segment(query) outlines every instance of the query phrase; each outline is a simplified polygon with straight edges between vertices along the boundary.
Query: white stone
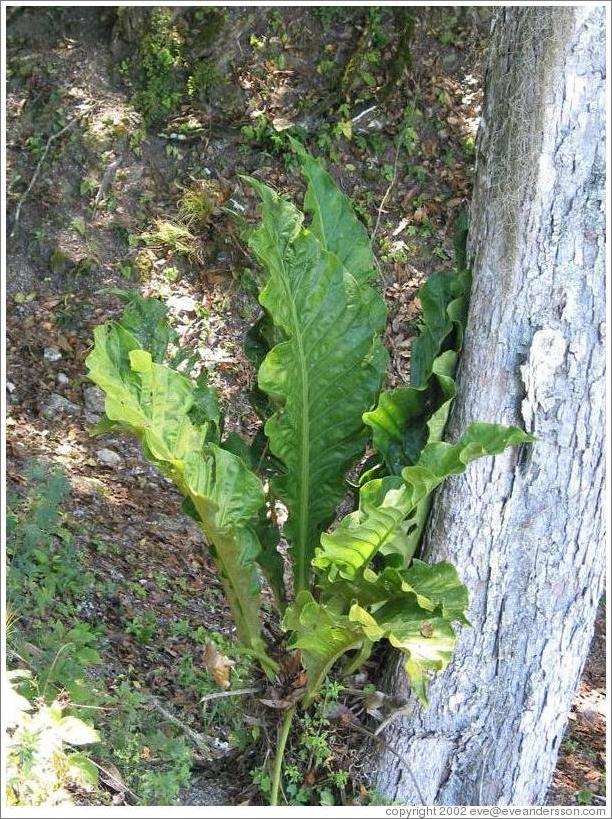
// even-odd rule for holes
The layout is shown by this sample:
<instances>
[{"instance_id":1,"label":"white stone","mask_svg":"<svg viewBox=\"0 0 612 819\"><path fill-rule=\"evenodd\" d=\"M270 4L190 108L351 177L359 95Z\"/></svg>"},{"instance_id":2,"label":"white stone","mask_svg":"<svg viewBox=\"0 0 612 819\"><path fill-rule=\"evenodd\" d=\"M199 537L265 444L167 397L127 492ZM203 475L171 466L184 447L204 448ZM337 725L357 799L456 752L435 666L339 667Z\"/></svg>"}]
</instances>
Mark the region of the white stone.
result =
<instances>
[{"instance_id":1,"label":"white stone","mask_svg":"<svg viewBox=\"0 0 612 819\"><path fill-rule=\"evenodd\" d=\"M53 346L45 347L43 351L43 357L45 361L50 362L56 362L62 358L62 354L58 347Z\"/></svg>"},{"instance_id":2,"label":"white stone","mask_svg":"<svg viewBox=\"0 0 612 819\"><path fill-rule=\"evenodd\" d=\"M101 465L109 467L119 467L122 463L122 459L120 455L113 450L107 448L103 448L96 451L96 459Z\"/></svg>"}]
</instances>

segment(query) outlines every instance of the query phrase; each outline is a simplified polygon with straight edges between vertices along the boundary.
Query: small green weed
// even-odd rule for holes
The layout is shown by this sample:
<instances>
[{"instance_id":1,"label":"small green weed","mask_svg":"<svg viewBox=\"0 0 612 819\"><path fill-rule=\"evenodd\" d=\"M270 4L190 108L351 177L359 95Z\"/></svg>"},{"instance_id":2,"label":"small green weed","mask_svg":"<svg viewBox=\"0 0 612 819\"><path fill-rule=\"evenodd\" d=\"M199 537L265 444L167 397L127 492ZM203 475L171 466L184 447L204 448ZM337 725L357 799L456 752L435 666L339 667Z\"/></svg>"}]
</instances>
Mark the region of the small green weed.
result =
<instances>
[{"instance_id":1,"label":"small green weed","mask_svg":"<svg viewBox=\"0 0 612 819\"><path fill-rule=\"evenodd\" d=\"M149 610L142 615L135 616L132 620L128 622L125 628L126 633L134 636L138 642L145 644L151 641L158 630L158 623L155 614Z\"/></svg>"},{"instance_id":2,"label":"small green weed","mask_svg":"<svg viewBox=\"0 0 612 819\"><path fill-rule=\"evenodd\" d=\"M152 8L149 14L147 26L133 58L123 63L121 69L125 76L129 77L135 89L134 104L141 112L146 123L159 123L178 107L182 97L184 84L183 69L183 39L174 22L171 10L160 8Z\"/></svg>"},{"instance_id":3,"label":"small green weed","mask_svg":"<svg viewBox=\"0 0 612 819\"><path fill-rule=\"evenodd\" d=\"M61 471L51 468L41 462L31 461L25 467L24 475L28 492L25 498L19 498L15 495L9 496L7 514L7 559L8 569L7 592L8 602L18 610L23 608L38 615L44 614L60 590L66 606L79 597L92 583L91 575L82 571L71 533L64 523L61 505L66 499L69 491L69 483Z\"/></svg>"},{"instance_id":4,"label":"small green weed","mask_svg":"<svg viewBox=\"0 0 612 819\"><path fill-rule=\"evenodd\" d=\"M96 791L97 769L86 754L72 747L96 742L96 757L116 765L139 804L175 804L180 790L189 783L192 752L173 725L161 721L158 713L150 710L149 699L123 680L110 691L102 675L104 628L78 619L79 606L87 600L86 593L99 586L97 579L83 568L80 554L76 549L62 509L68 497L69 484L64 473L41 462L33 461L24 470L25 492L11 495L7 507L7 538L9 615L6 632L9 661L29 666L33 673L17 669L8 673L12 683L6 781L8 802L15 805L72 804L75 791L103 805L106 797ZM157 621L151 612L133 618L125 630L146 644L157 631ZM119 547L95 535L89 541L98 554L117 553ZM95 712L99 735L88 724L91 714Z\"/></svg>"},{"instance_id":5,"label":"small green weed","mask_svg":"<svg viewBox=\"0 0 612 819\"><path fill-rule=\"evenodd\" d=\"M100 742L99 734L90 724L66 712L66 701L55 700L48 706L40 696L26 696L21 689L25 681L30 689L37 689L37 682L30 672L21 669L8 672L9 689L5 702L7 709L7 735L6 798L9 806L74 805L73 793L93 793L98 787L98 769L87 755L75 748Z\"/></svg>"},{"instance_id":6,"label":"small green weed","mask_svg":"<svg viewBox=\"0 0 612 819\"><path fill-rule=\"evenodd\" d=\"M158 712L150 709L148 699L123 679L114 691L113 698L118 707L112 713L105 726L105 738L112 751L111 759L120 769L140 805L171 805L176 803L180 789L189 784L192 754L183 736L177 736L175 727L162 721Z\"/></svg>"}]
</instances>

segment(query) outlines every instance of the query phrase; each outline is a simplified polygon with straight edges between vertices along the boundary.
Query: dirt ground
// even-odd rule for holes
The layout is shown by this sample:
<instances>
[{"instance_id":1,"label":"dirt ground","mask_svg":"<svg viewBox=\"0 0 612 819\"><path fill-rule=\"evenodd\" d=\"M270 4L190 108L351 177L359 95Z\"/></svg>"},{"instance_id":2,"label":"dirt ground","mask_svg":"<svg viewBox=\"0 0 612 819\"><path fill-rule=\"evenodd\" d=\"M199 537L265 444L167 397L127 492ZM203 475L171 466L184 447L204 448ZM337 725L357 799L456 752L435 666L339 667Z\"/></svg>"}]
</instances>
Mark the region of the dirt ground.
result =
<instances>
[{"instance_id":1,"label":"dirt ground","mask_svg":"<svg viewBox=\"0 0 612 819\"><path fill-rule=\"evenodd\" d=\"M7 165L9 246L7 276L8 482L19 489L24 461L38 456L64 468L72 485L69 509L83 556L96 576L115 580L112 596L96 591L82 601L80 617L106 626L105 675L126 675L157 696L191 725L197 726L200 712L197 694L181 678L178 658L203 649L175 626L178 620L231 637L232 629L220 587L198 531L181 512L179 495L143 460L135 443L117 436L89 437L101 409L83 374L94 326L117 314L121 303L109 288L133 289L165 299L184 345L196 352L219 390L232 428L249 435L257 422L244 396L255 375L242 349L245 332L259 312L252 285L253 262L242 244L235 214L251 223L256 217L255 201L239 174L254 174L287 194L300 196L304 188L294 167L284 161L282 141L285 128L299 126L311 150L326 156L339 185L352 197L374 236L381 282L389 307L390 385L407 381L411 340L419 312L416 290L429 275L452 265L456 220L469 201L475 136L482 95L482 64L488 20L472 10L417 9L408 65L397 82L391 71L398 47L396 21L389 11L381 16L379 37L364 44L365 10L347 7L326 14L322 9L233 9L212 42L188 41L219 69L197 99L183 100L165 121L145 128L122 63L134 48L118 32L114 8L16 8L8 19ZM605 639L602 613L549 796L552 805L603 804L605 757ZM202 178L212 184L219 198L209 220L196 230L190 253L148 239L158 219L175 220L181 195ZM249 800L252 791L233 761L227 776L205 774L184 797L185 804ZM125 626L151 610L157 635L154 644L142 645ZM371 64L372 81L363 82L363 60ZM353 78L349 68L356 58L361 61ZM400 128L406 137L397 148Z\"/></svg>"}]
</instances>

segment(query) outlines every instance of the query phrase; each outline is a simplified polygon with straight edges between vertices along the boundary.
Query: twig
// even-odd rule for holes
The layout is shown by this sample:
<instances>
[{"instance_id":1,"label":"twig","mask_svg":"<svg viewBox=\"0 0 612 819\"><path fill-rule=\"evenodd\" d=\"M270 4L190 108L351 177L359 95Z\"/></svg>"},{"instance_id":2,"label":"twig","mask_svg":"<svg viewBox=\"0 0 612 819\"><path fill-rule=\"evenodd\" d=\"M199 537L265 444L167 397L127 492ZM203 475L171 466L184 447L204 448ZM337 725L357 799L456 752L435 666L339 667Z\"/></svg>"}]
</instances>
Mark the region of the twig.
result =
<instances>
[{"instance_id":1,"label":"twig","mask_svg":"<svg viewBox=\"0 0 612 819\"><path fill-rule=\"evenodd\" d=\"M395 154L392 178L388 186L379 206L375 226L372 234L370 244L372 248L374 245L374 240L378 230L384 207L392 189L396 181L398 161L402 142L401 133L398 138Z\"/></svg>"},{"instance_id":2,"label":"twig","mask_svg":"<svg viewBox=\"0 0 612 819\"><path fill-rule=\"evenodd\" d=\"M158 710L160 714L173 724L182 730L192 741L200 751L210 751L208 737L195 731L188 726L185 722L180 720L165 708L161 704L157 699L152 698L148 701Z\"/></svg>"},{"instance_id":3,"label":"twig","mask_svg":"<svg viewBox=\"0 0 612 819\"><path fill-rule=\"evenodd\" d=\"M128 792L137 802L139 798L122 779L120 780L109 770L90 756L86 758L100 771L108 777L108 779L117 784L115 790L123 795ZM65 744L73 750L79 752L80 750L78 746L74 746L67 742Z\"/></svg>"},{"instance_id":4,"label":"twig","mask_svg":"<svg viewBox=\"0 0 612 819\"><path fill-rule=\"evenodd\" d=\"M95 217L97 210L113 180L116 173L123 160L123 156L120 156L109 164L105 171L94 200L92 212L92 217Z\"/></svg>"},{"instance_id":5,"label":"twig","mask_svg":"<svg viewBox=\"0 0 612 819\"><path fill-rule=\"evenodd\" d=\"M376 737L394 721L397 717L409 715L413 708L413 703L409 703L400 707L395 710L384 719L377 728L374 734Z\"/></svg>"},{"instance_id":6,"label":"twig","mask_svg":"<svg viewBox=\"0 0 612 819\"><path fill-rule=\"evenodd\" d=\"M407 759L390 745L385 739L366 729L361 726L352 723L348 726L354 730L367 736L374 739L380 740L389 751L402 763L409 775L418 797L422 805L426 804L418 784Z\"/></svg>"},{"instance_id":7,"label":"twig","mask_svg":"<svg viewBox=\"0 0 612 819\"><path fill-rule=\"evenodd\" d=\"M246 688L215 692L205 695L200 699L200 702L205 702L221 698L235 696L244 695L254 693L260 693L260 689L255 687L248 687Z\"/></svg>"},{"instance_id":8,"label":"twig","mask_svg":"<svg viewBox=\"0 0 612 819\"><path fill-rule=\"evenodd\" d=\"M351 119L351 124L355 124L361 119L376 109L378 105L372 105Z\"/></svg>"},{"instance_id":9,"label":"twig","mask_svg":"<svg viewBox=\"0 0 612 819\"><path fill-rule=\"evenodd\" d=\"M21 196L16 207L13 227L9 236L14 237L20 217L21 209L25 200L32 189L38 177L40 170L52 143L59 138L70 129L87 114L91 112L94 106L91 107L83 111L74 118L57 133L50 136L46 144L43 152L38 162L33 175L26 189Z\"/></svg>"}]
</instances>

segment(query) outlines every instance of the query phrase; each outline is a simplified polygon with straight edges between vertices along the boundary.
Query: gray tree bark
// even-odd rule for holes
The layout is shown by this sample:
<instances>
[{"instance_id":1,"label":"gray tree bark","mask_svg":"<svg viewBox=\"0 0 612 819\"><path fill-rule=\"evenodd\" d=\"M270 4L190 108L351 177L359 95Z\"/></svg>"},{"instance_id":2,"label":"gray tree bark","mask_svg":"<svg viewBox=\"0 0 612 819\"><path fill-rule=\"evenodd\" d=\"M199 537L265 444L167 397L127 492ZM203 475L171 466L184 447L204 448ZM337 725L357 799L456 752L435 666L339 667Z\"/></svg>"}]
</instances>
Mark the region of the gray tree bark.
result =
<instances>
[{"instance_id":1,"label":"gray tree bark","mask_svg":"<svg viewBox=\"0 0 612 819\"><path fill-rule=\"evenodd\" d=\"M401 663L394 658L383 687L408 697L406 709L383 731L384 738L406 758L410 770L383 748L375 764L375 786L388 798L414 803L449 805L541 804L545 799L571 703L589 647L604 576L605 294L604 231L605 9L595 7L505 7L498 12L493 23L468 244L474 280L456 401L447 438L452 441L474 419L521 425L539 438L534 446L473 463L465 477L452 479L435 499L424 546L427 561L447 558L456 564L471 593L470 628L462 629L453 663L430 684L430 709L422 709L409 693Z\"/></svg>"}]
</instances>

